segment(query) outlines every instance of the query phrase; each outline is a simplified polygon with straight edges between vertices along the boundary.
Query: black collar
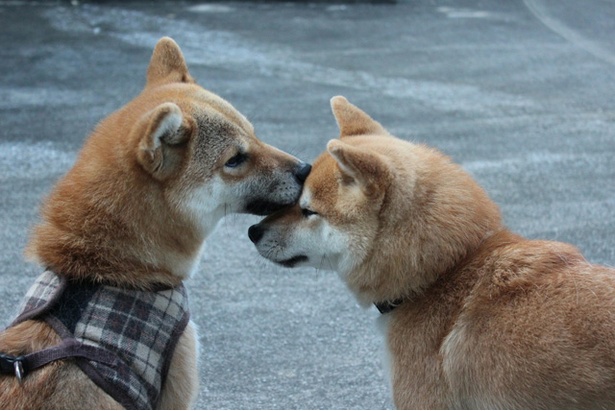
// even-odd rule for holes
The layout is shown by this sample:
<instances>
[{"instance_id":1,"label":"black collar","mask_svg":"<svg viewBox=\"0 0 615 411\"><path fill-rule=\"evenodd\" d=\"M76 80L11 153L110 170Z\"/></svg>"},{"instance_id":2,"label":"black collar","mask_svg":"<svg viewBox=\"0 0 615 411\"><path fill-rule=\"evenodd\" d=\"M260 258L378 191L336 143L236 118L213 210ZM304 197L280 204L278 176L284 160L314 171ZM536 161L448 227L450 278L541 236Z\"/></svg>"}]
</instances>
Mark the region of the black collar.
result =
<instances>
[{"instance_id":1,"label":"black collar","mask_svg":"<svg viewBox=\"0 0 615 411\"><path fill-rule=\"evenodd\" d=\"M383 302L375 303L374 304L381 314L386 314L391 312L392 311L404 302L404 298L400 298L392 301L387 301Z\"/></svg>"}]
</instances>

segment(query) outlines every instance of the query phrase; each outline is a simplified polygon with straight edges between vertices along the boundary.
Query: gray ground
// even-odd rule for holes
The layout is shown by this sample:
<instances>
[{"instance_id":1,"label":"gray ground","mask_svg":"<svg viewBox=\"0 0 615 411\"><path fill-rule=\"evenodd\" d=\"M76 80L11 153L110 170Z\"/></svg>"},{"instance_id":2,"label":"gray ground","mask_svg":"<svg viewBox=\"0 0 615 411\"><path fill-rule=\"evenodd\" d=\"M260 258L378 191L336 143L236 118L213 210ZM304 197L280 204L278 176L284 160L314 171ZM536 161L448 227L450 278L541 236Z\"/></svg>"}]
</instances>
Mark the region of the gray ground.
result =
<instances>
[{"instance_id":1,"label":"gray ground","mask_svg":"<svg viewBox=\"0 0 615 411\"><path fill-rule=\"evenodd\" d=\"M86 135L100 119L132 98L141 89L152 48L160 36L171 35L183 49L192 72L201 84L224 97L250 118L263 140L312 161L338 132L328 104L330 97L342 93L400 137L435 145L465 166L500 204L508 227L526 236L574 242L592 262L615 265L615 2L604 0L412 0L396 4L286 3L100 3L84 4L0 1L0 270L0 313L3 325L9 321L20 298L40 269L23 261L22 254L30 226L36 221L38 204L54 183L71 165ZM200 269L189 283L194 318L201 331L201 387L199 408L392 408L381 363L381 342L374 326L377 311L360 309L335 274L309 269L290 270L276 267L259 257L247 237L247 228L257 217L235 216L227 218L209 241Z\"/></svg>"}]
</instances>

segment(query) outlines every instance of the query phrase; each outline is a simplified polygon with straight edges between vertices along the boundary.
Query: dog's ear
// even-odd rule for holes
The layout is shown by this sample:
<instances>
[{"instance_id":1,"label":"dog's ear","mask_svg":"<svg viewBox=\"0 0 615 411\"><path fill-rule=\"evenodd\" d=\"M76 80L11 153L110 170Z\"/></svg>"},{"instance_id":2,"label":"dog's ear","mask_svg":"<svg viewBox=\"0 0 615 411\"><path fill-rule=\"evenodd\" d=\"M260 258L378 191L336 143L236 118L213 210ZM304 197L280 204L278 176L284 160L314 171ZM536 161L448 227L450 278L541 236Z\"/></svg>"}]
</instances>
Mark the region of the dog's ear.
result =
<instances>
[{"instance_id":1,"label":"dog's ear","mask_svg":"<svg viewBox=\"0 0 615 411\"><path fill-rule=\"evenodd\" d=\"M189 73L184 57L181 50L175 41L169 37L164 37L159 40L154 49L147 72L147 83L145 87L176 82L195 83L195 81Z\"/></svg>"},{"instance_id":2,"label":"dog's ear","mask_svg":"<svg viewBox=\"0 0 615 411\"><path fill-rule=\"evenodd\" d=\"M374 120L367 114L355 106L348 102L346 98L342 96L337 96L332 98L330 102L332 109L340 130L340 138L356 135L373 134L389 134L382 125Z\"/></svg>"},{"instance_id":3,"label":"dog's ear","mask_svg":"<svg viewBox=\"0 0 615 411\"><path fill-rule=\"evenodd\" d=\"M182 113L180 108L175 103L163 103L143 116L132 131L138 135L134 138L138 141L137 152L137 159L140 165L155 178L162 180L171 174L179 165L184 155L185 145L195 127L191 118L186 118Z\"/></svg>"},{"instance_id":4,"label":"dog's ear","mask_svg":"<svg viewBox=\"0 0 615 411\"><path fill-rule=\"evenodd\" d=\"M329 153L336 161L342 177L342 184L351 185L356 185L368 196L374 196L382 192L387 187L391 177L391 172L386 160L376 153L371 152L354 146L339 140L330 140L327 145L327 149Z\"/></svg>"}]
</instances>

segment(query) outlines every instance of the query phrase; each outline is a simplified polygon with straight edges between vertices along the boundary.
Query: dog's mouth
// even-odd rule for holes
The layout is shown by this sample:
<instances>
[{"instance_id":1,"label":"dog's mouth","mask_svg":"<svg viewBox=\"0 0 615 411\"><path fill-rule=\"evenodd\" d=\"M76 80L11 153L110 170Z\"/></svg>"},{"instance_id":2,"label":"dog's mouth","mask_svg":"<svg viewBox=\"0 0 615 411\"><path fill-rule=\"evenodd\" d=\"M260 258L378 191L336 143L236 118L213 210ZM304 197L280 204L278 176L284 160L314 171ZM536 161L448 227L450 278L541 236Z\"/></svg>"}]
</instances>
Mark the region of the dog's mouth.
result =
<instances>
[{"instance_id":1,"label":"dog's mouth","mask_svg":"<svg viewBox=\"0 0 615 411\"><path fill-rule=\"evenodd\" d=\"M286 207L293 205L295 203L282 203L274 202L263 200L254 200L247 204L245 211L248 213L257 215L262 216L266 216Z\"/></svg>"},{"instance_id":2,"label":"dog's mouth","mask_svg":"<svg viewBox=\"0 0 615 411\"><path fill-rule=\"evenodd\" d=\"M308 257L304 255L299 255L285 260L279 261L277 263L285 267L292 268L298 264L298 263L308 261Z\"/></svg>"}]
</instances>

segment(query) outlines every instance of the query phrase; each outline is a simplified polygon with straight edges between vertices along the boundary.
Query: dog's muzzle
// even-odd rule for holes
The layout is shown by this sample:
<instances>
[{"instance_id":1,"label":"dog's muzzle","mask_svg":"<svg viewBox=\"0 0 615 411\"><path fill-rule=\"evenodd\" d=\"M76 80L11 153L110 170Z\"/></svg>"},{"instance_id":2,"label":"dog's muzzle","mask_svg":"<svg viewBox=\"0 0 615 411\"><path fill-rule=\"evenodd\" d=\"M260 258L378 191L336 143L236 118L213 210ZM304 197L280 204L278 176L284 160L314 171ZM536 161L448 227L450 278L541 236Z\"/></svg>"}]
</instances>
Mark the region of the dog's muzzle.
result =
<instances>
[{"instance_id":1,"label":"dog's muzzle","mask_svg":"<svg viewBox=\"0 0 615 411\"><path fill-rule=\"evenodd\" d=\"M311 165L301 161L292 172L292 177L296 181L297 185L289 189L287 183L276 183L258 193L256 197L249 201L245 207L245 212L252 214L263 216L271 214L279 210L293 205L298 201L304 183L312 169ZM279 190L278 186L284 186L284 194L272 195L271 193Z\"/></svg>"}]
</instances>

